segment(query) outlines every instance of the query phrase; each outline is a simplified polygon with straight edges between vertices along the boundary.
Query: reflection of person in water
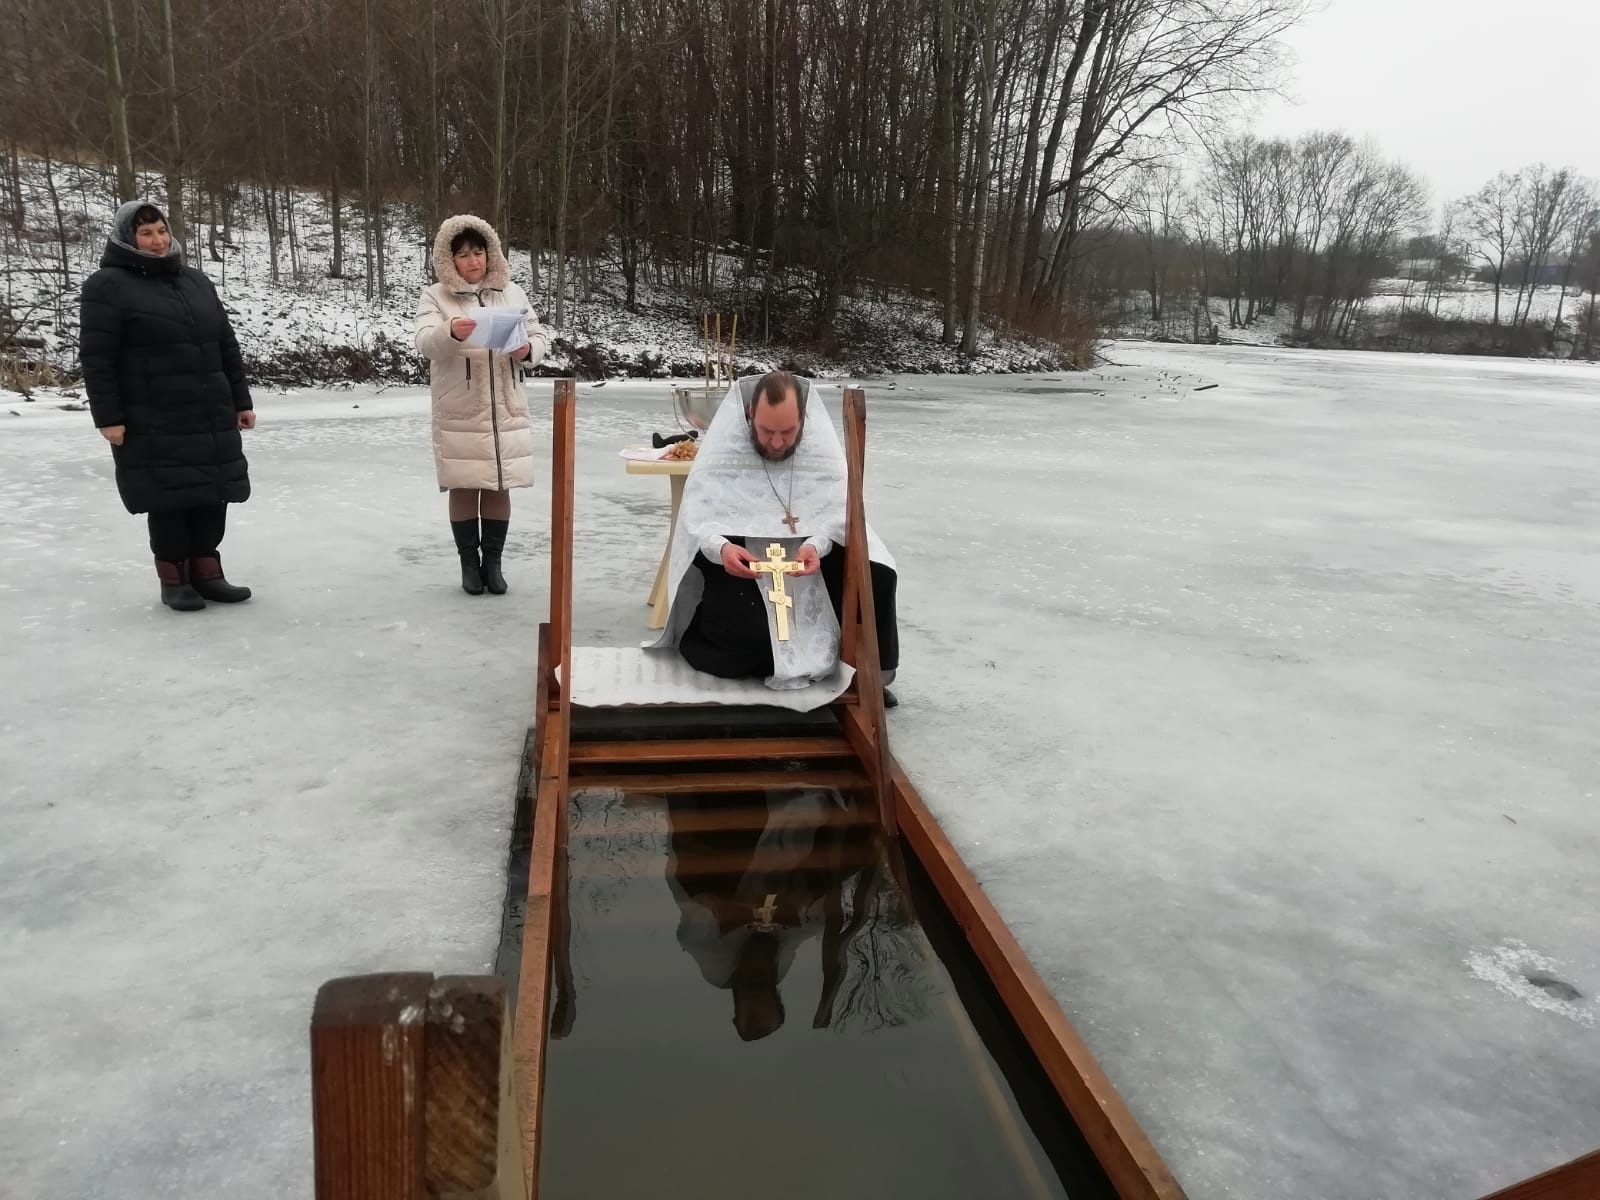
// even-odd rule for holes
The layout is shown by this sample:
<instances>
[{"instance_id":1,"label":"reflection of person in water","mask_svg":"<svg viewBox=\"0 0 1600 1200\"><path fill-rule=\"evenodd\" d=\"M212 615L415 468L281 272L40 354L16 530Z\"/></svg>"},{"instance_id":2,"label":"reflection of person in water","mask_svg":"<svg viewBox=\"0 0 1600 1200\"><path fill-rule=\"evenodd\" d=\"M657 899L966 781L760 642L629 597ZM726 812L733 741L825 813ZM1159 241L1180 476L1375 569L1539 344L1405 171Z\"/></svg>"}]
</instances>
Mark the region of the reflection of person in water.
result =
<instances>
[{"instance_id":1,"label":"reflection of person in water","mask_svg":"<svg viewBox=\"0 0 1600 1200\"><path fill-rule=\"evenodd\" d=\"M694 958L708 984L732 993L735 1029L745 1042L769 1036L784 1024L785 1012L780 987L802 943L820 935L833 950L844 875L859 865L859 857L846 855L848 830L829 819L844 807L838 792L821 789L776 790L716 797L716 809L696 798L669 799L670 851L667 878L681 909L678 943ZM767 809L765 824L758 829L717 829L710 814L724 808ZM691 813L705 820L687 820ZM704 823L704 832L690 828Z\"/></svg>"}]
</instances>

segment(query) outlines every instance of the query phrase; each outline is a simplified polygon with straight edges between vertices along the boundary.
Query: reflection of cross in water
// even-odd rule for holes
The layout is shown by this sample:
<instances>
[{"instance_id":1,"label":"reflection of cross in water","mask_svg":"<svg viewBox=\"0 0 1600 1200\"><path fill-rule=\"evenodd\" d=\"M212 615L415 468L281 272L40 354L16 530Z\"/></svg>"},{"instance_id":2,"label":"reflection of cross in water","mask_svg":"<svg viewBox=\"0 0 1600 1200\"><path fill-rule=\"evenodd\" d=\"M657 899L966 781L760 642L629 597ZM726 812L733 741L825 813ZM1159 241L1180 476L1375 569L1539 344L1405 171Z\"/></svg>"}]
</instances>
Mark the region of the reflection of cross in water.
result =
<instances>
[{"instance_id":1,"label":"reflection of cross in water","mask_svg":"<svg viewBox=\"0 0 1600 1200\"><path fill-rule=\"evenodd\" d=\"M768 893L765 898L765 902L755 910L755 920L751 922L751 928L758 932L768 933L775 931L777 927L774 921L777 897L776 893Z\"/></svg>"},{"instance_id":2,"label":"reflection of cross in water","mask_svg":"<svg viewBox=\"0 0 1600 1200\"><path fill-rule=\"evenodd\" d=\"M788 617L789 611L793 606L793 599L788 595L785 585L785 575L803 570L803 565L797 561L787 560L784 547L779 543L772 543L767 547L767 561L754 560L749 563L749 569L754 572L770 574L772 589L765 594L775 608L778 641L786 642L790 639Z\"/></svg>"}]
</instances>

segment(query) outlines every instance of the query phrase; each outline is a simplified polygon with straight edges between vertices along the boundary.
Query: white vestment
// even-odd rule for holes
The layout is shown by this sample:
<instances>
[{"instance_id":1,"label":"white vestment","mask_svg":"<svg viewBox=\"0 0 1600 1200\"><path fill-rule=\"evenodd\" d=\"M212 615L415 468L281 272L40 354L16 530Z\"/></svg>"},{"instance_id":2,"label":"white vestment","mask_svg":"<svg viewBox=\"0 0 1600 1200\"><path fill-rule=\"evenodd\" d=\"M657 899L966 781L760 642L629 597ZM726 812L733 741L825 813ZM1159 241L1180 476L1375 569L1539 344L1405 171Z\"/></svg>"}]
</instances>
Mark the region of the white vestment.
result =
<instances>
[{"instance_id":1,"label":"white vestment","mask_svg":"<svg viewBox=\"0 0 1600 1200\"><path fill-rule=\"evenodd\" d=\"M668 566L669 614L659 638L645 644L646 649L675 650L701 599L704 583L694 565L695 554L727 537L742 537L751 555L764 560L769 543L780 543L791 560L808 539L823 553L845 544L847 465L842 443L820 398L805 379L798 380L805 406L804 433L792 457L777 463L761 458L751 441L746 408L762 376L737 379L704 434L685 486ZM783 582L794 603L789 615L789 641L778 641L775 608L764 598L775 672L764 681L769 688L786 691L837 678L841 634L823 578L819 573L804 577L788 574ZM892 569L895 564L886 547L868 527L868 558ZM771 577L764 574L748 585L765 593L772 590ZM792 533L784 520L786 507L799 521Z\"/></svg>"}]
</instances>

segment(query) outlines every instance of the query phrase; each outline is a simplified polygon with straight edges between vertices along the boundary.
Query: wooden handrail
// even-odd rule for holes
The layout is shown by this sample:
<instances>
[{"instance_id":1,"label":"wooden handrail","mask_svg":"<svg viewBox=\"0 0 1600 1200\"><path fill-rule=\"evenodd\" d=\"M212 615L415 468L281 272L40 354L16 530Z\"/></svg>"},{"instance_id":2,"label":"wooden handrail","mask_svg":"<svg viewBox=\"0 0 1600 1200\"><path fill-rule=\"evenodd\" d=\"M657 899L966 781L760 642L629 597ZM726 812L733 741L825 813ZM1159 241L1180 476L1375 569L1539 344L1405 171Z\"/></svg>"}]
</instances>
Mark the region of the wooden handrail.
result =
<instances>
[{"instance_id":1,"label":"wooden handrail","mask_svg":"<svg viewBox=\"0 0 1600 1200\"><path fill-rule=\"evenodd\" d=\"M886 730L882 676L863 499L866 437L866 408L863 390L854 388L845 390L843 417L847 468L846 533L841 655L855 668L854 706L839 706L838 715L866 769L883 830L891 838L898 833L891 779L892 762Z\"/></svg>"},{"instance_id":2,"label":"wooden handrail","mask_svg":"<svg viewBox=\"0 0 1600 1200\"><path fill-rule=\"evenodd\" d=\"M1600 1150L1537 1176L1515 1184L1484 1198L1484 1200L1596 1200L1600 1195Z\"/></svg>"}]
</instances>

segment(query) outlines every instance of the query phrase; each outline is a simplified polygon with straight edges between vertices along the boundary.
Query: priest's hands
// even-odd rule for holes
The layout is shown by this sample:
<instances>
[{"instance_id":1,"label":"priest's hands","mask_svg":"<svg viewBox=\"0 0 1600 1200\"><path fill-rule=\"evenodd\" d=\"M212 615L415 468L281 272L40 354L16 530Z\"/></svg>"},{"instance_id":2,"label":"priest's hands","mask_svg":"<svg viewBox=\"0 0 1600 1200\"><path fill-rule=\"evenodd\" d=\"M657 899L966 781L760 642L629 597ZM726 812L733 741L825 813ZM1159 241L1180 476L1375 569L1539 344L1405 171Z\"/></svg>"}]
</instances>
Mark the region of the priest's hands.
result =
<instances>
[{"instance_id":1,"label":"priest's hands","mask_svg":"<svg viewBox=\"0 0 1600 1200\"><path fill-rule=\"evenodd\" d=\"M794 573L798 576L802 577L816 574L820 569L820 559L815 547L808 544L801 546L794 560L801 565L801 570Z\"/></svg>"},{"instance_id":2,"label":"priest's hands","mask_svg":"<svg viewBox=\"0 0 1600 1200\"><path fill-rule=\"evenodd\" d=\"M726 571L735 578L748 579L756 579L756 573L747 565L756 559L748 550L732 542L726 542L721 549L721 561Z\"/></svg>"}]
</instances>

